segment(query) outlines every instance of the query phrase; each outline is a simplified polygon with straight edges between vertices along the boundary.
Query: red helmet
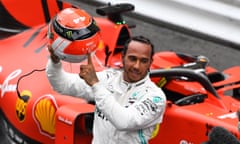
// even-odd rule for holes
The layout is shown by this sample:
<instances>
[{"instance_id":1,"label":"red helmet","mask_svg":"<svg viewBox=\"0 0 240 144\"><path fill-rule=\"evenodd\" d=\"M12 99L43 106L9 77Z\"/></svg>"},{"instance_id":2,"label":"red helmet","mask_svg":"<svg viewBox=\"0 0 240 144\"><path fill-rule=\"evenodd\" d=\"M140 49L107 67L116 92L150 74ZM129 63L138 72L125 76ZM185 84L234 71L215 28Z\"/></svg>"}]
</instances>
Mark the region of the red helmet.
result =
<instances>
[{"instance_id":1,"label":"red helmet","mask_svg":"<svg viewBox=\"0 0 240 144\"><path fill-rule=\"evenodd\" d=\"M78 8L66 8L58 13L52 20L49 26L48 36L50 41L50 44L54 50L55 54L61 59L68 62L72 62L75 63L83 61L86 57L87 52L92 52L96 50L98 46L100 39L99 28L93 18L86 12L85 11Z\"/></svg>"}]
</instances>

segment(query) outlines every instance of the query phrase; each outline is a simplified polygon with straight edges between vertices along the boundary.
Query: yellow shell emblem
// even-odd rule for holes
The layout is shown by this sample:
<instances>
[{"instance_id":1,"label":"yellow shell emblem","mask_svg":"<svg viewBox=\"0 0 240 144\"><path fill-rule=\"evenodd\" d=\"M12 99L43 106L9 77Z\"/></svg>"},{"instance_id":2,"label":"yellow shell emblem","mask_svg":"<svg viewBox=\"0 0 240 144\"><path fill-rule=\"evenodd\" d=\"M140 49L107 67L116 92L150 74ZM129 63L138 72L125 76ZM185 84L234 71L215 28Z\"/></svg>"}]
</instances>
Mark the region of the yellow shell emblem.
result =
<instances>
[{"instance_id":1,"label":"yellow shell emblem","mask_svg":"<svg viewBox=\"0 0 240 144\"><path fill-rule=\"evenodd\" d=\"M34 113L35 117L39 125L41 130L46 133L51 135L52 137L55 133L55 115L57 108L54 104L53 100L48 97L46 97L44 98L39 100L38 103L37 102L35 106Z\"/></svg>"}]
</instances>

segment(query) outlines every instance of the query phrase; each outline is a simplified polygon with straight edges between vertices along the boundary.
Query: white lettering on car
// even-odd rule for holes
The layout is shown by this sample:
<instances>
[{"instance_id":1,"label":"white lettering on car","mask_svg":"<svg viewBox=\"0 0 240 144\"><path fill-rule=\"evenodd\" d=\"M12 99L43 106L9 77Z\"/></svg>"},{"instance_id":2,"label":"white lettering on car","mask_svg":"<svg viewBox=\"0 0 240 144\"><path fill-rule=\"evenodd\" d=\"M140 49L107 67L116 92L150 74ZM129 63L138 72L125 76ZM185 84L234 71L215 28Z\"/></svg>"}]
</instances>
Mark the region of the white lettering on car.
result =
<instances>
[{"instance_id":1,"label":"white lettering on car","mask_svg":"<svg viewBox=\"0 0 240 144\"><path fill-rule=\"evenodd\" d=\"M219 119L224 119L228 118L233 119L237 118L237 116L236 112L232 112L234 113L230 113L218 116Z\"/></svg>"},{"instance_id":2,"label":"white lettering on car","mask_svg":"<svg viewBox=\"0 0 240 144\"><path fill-rule=\"evenodd\" d=\"M23 71L20 69L18 69L9 74L3 82L4 83L0 84L1 93L1 97L3 97L6 92L11 92L16 91L16 84L9 84L10 81L18 76ZM2 70L2 68L0 68L0 73Z\"/></svg>"}]
</instances>

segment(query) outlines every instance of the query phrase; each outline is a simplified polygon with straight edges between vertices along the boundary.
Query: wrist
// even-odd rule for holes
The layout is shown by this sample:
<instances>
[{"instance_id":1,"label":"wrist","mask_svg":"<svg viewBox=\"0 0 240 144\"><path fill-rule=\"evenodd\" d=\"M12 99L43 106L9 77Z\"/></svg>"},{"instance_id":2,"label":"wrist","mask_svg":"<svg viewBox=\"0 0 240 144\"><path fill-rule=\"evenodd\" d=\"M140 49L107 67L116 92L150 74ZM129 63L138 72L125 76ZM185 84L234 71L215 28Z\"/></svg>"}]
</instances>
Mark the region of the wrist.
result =
<instances>
[{"instance_id":1,"label":"wrist","mask_svg":"<svg viewBox=\"0 0 240 144\"><path fill-rule=\"evenodd\" d=\"M59 63L60 61L60 59L58 58L53 58L51 57L52 62L55 64Z\"/></svg>"},{"instance_id":2,"label":"wrist","mask_svg":"<svg viewBox=\"0 0 240 144\"><path fill-rule=\"evenodd\" d=\"M94 83L92 86L91 84L92 89L96 91L98 89L101 87L100 82L98 82Z\"/></svg>"},{"instance_id":3,"label":"wrist","mask_svg":"<svg viewBox=\"0 0 240 144\"><path fill-rule=\"evenodd\" d=\"M98 81L92 81L90 84L91 88L92 87L100 82Z\"/></svg>"}]
</instances>

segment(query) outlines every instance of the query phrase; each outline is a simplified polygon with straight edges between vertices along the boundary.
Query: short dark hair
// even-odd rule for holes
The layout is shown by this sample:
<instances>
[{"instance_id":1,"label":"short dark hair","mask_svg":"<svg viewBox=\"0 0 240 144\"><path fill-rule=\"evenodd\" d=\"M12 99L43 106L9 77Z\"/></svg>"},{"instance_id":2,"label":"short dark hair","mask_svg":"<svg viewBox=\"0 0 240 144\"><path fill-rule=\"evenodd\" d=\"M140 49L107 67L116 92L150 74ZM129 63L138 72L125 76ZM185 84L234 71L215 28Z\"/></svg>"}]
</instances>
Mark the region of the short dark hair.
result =
<instances>
[{"instance_id":1,"label":"short dark hair","mask_svg":"<svg viewBox=\"0 0 240 144\"><path fill-rule=\"evenodd\" d=\"M123 55L123 57L126 53L128 49L128 46L131 41L136 41L144 43L150 45L150 46L152 49L151 54L151 58L152 58L155 52L153 43L147 38L141 35L139 36L135 36L131 37L125 42L122 53Z\"/></svg>"}]
</instances>

